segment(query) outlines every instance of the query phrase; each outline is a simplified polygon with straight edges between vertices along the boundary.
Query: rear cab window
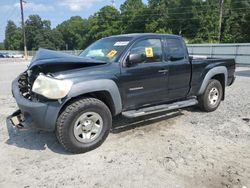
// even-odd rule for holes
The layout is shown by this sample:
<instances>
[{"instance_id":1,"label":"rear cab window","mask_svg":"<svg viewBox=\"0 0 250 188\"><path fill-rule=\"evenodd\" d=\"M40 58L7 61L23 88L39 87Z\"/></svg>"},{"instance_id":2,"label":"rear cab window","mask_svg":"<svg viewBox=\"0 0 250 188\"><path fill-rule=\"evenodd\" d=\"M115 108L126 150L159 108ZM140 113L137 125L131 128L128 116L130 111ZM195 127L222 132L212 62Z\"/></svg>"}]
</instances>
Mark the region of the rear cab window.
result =
<instances>
[{"instance_id":1,"label":"rear cab window","mask_svg":"<svg viewBox=\"0 0 250 188\"><path fill-rule=\"evenodd\" d=\"M171 61L176 61L180 60L185 59L187 54L186 49L184 45L182 40L178 38L166 38L166 49L167 59Z\"/></svg>"}]
</instances>

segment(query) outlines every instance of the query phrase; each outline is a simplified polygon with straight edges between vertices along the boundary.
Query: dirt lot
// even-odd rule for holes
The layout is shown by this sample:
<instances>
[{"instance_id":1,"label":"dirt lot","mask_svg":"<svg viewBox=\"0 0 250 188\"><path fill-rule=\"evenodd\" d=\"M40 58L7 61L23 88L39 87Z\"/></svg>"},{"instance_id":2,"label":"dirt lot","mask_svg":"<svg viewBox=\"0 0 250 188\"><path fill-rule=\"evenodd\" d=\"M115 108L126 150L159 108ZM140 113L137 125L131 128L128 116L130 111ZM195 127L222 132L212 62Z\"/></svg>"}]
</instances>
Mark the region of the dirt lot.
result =
<instances>
[{"instance_id":1,"label":"dirt lot","mask_svg":"<svg viewBox=\"0 0 250 188\"><path fill-rule=\"evenodd\" d=\"M141 119L121 121L125 119L115 118L115 128L103 145L96 150L83 154L75 155L65 152L56 139L53 133L49 133L33 131L16 131L6 126L6 118L17 108L11 94L10 86L11 82L21 71L25 69L26 63L0 63L0 168L0 187L100 187L104 188L117 187L176 187L180 188L185 187L199 188L212 187L250 187L250 68L237 68L237 79L234 85L226 90L226 99L221 105L218 110L212 113L203 113L194 108L177 111L173 113L147 117L144 121Z\"/></svg>"}]
</instances>

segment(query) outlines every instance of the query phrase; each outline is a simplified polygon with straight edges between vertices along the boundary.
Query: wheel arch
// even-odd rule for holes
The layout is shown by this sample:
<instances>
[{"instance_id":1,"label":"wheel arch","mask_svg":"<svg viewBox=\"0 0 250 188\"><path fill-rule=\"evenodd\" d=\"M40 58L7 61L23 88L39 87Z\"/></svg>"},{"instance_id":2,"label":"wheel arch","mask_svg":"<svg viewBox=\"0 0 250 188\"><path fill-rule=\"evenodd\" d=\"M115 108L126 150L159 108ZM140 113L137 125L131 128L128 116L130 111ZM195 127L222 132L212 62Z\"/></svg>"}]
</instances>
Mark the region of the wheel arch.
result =
<instances>
[{"instance_id":1,"label":"wheel arch","mask_svg":"<svg viewBox=\"0 0 250 188\"><path fill-rule=\"evenodd\" d=\"M68 95L68 100L65 101L60 110L60 113L67 106L71 103L82 98L87 97L91 97L96 98L100 100L106 104L110 110L113 116L117 115L117 114L121 113L122 109L122 105L120 93L118 88L115 82L111 80L101 79L102 80L87 81L81 82L72 86L72 88Z\"/></svg>"},{"instance_id":2,"label":"wheel arch","mask_svg":"<svg viewBox=\"0 0 250 188\"><path fill-rule=\"evenodd\" d=\"M223 74L218 74L214 76L210 79L214 79L217 80L221 83L222 87L222 100L224 100L225 96L225 83L226 85L225 80L225 75Z\"/></svg>"},{"instance_id":3,"label":"wheel arch","mask_svg":"<svg viewBox=\"0 0 250 188\"><path fill-rule=\"evenodd\" d=\"M221 83L223 90L222 100L224 100L225 93L225 89L227 82L228 76L228 72L226 67L224 66L218 66L213 68L208 71L204 78L200 88L198 92L198 96L199 95L203 94L208 84L211 79L215 79L219 81Z\"/></svg>"}]
</instances>

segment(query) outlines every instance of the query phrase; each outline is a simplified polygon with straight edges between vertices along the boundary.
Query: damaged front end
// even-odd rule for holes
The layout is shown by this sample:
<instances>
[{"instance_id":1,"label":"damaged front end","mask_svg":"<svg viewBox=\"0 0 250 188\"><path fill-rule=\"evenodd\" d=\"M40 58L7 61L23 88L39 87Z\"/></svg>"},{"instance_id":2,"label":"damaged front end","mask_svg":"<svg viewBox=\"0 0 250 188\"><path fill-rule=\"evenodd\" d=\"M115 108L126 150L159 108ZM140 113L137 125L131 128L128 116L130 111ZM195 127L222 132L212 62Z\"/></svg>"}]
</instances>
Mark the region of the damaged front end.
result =
<instances>
[{"instance_id":1,"label":"damaged front end","mask_svg":"<svg viewBox=\"0 0 250 188\"><path fill-rule=\"evenodd\" d=\"M18 83L20 90L21 95L25 98L29 100L36 100L40 101L42 99L47 96L40 95L42 94L38 92L34 92L33 85L39 76L41 77L44 75L43 79L51 79L55 78L59 81L54 74L61 72L88 67L91 67L100 65L105 64L105 62L96 60L83 58L78 56L67 54L55 51L44 49L39 49L36 54L33 58L28 68L28 70L23 73L19 76ZM59 99L55 97L47 97L48 99ZM68 84L65 81L64 86ZM46 89L53 89L52 87Z\"/></svg>"},{"instance_id":2,"label":"damaged front end","mask_svg":"<svg viewBox=\"0 0 250 188\"><path fill-rule=\"evenodd\" d=\"M31 127L49 131L53 131L55 127L57 117L61 108L62 104L68 93L73 83L71 80L57 78L58 72L61 72L93 66L101 65L105 63L100 61L94 62L90 59L85 59L80 57L44 49L40 49L34 57L27 70L12 82L12 92L19 108L20 109L11 115L10 119L11 123L14 127L19 128Z\"/></svg>"},{"instance_id":3,"label":"damaged front end","mask_svg":"<svg viewBox=\"0 0 250 188\"><path fill-rule=\"evenodd\" d=\"M12 94L16 101L18 105L19 109L12 114L9 118L11 124L14 128L23 129L30 127L30 123L27 127L27 119L29 120L30 113L28 112L27 111L27 105L28 105L32 106L32 102L39 101L39 98L34 96L36 95L32 92L32 87L33 83L36 78L36 75L32 75L30 70L27 70L18 76L12 83Z\"/></svg>"},{"instance_id":4,"label":"damaged front end","mask_svg":"<svg viewBox=\"0 0 250 188\"><path fill-rule=\"evenodd\" d=\"M20 75L18 79L18 86L20 90L20 94L25 98L29 100L33 99L32 98L32 94L31 90L32 86L31 76L28 76L28 72L30 71L26 71Z\"/></svg>"}]
</instances>

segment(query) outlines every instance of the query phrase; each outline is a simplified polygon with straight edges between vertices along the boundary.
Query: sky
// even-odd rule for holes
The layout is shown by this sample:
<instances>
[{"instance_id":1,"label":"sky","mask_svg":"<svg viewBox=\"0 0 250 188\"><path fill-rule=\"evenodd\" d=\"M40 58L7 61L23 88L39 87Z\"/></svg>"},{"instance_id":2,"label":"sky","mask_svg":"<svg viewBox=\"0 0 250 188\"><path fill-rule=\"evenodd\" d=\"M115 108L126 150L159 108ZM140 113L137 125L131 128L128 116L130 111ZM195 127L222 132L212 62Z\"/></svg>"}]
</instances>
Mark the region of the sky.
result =
<instances>
[{"instance_id":1,"label":"sky","mask_svg":"<svg viewBox=\"0 0 250 188\"><path fill-rule=\"evenodd\" d=\"M106 5L111 5L111 0L22 0L25 1L24 6L24 15L25 19L32 14L38 14L43 19L47 19L51 21L52 27L54 27L65 20L69 19L72 16L80 16L84 18L88 17L97 11L102 7ZM5 28L8 20L13 20L19 27L21 22L20 7L20 0L0 0L0 42L3 42L5 33ZM115 0L115 7L119 9L120 5L126 0Z\"/></svg>"}]
</instances>

